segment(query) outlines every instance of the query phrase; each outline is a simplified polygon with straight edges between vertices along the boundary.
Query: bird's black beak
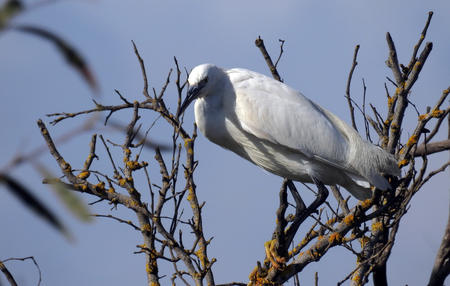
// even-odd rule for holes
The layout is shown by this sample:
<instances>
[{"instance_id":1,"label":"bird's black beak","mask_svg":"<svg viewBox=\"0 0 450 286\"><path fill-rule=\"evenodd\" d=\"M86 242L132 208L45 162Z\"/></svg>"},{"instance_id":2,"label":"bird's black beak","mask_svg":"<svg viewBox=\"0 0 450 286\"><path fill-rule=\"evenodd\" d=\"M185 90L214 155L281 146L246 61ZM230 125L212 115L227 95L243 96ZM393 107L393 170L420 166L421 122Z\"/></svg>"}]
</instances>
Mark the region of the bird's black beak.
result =
<instances>
[{"instance_id":1,"label":"bird's black beak","mask_svg":"<svg viewBox=\"0 0 450 286\"><path fill-rule=\"evenodd\" d=\"M191 102L195 100L198 96L200 89L197 85L193 85L195 86L190 87L187 93L187 95L185 99L181 105L179 110L178 111L176 116L177 118L184 113L185 109L189 106Z\"/></svg>"}]
</instances>

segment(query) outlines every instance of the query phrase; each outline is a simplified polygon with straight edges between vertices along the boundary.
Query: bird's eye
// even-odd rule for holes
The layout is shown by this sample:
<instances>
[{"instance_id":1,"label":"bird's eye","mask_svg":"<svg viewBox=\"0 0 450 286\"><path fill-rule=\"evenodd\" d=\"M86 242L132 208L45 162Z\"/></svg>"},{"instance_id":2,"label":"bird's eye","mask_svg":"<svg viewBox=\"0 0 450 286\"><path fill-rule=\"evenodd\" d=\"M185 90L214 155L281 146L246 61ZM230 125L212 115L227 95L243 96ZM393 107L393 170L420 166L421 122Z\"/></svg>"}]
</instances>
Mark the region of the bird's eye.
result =
<instances>
[{"instance_id":1,"label":"bird's eye","mask_svg":"<svg viewBox=\"0 0 450 286\"><path fill-rule=\"evenodd\" d=\"M207 83L208 81L208 77L206 77L200 81L200 85L203 85Z\"/></svg>"}]
</instances>

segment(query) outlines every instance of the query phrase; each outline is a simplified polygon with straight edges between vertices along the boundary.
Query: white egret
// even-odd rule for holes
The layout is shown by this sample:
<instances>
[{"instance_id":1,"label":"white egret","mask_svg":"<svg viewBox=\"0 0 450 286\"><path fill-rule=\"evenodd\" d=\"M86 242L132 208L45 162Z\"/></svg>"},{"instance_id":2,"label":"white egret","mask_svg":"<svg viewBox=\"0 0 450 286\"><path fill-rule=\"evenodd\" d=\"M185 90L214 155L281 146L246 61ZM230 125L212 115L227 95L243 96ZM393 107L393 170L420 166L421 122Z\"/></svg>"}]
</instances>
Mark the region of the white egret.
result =
<instances>
[{"instance_id":1,"label":"white egret","mask_svg":"<svg viewBox=\"0 0 450 286\"><path fill-rule=\"evenodd\" d=\"M211 64L203 64L194 68L187 79L190 87L187 97L180 108L180 115L191 102L195 99L195 121L201 133L214 143L233 152L270 172L282 177L302 182L314 182L318 180L327 185L339 185L345 188L355 197L360 200L368 199L372 196L371 185L382 190L390 189L390 185L382 174L398 176L400 172L394 157L380 148L362 139L356 131L332 113L316 104L297 91L282 83L266 76L249 70L237 68L226 70Z\"/></svg>"}]
</instances>

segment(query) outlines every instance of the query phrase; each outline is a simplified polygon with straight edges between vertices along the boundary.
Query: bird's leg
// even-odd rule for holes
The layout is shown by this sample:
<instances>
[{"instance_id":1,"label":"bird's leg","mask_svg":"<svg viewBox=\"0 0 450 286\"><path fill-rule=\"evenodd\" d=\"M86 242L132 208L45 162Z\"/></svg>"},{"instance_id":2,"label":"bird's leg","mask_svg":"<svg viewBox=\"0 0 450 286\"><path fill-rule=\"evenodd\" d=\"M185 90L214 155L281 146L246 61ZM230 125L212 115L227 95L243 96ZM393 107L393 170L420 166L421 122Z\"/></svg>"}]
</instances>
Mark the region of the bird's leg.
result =
<instances>
[{"instance_id":1,"label":"bird's leg","mask_svg":"<svg viewBox=\"0 0 450 286\"><path fill-rule=\"evenodd\" d=\"M285 229L288 223L285 218L285 213L288 206L287 195L287 186L291 180L284 179L279 195L280 200L280 204L276 214L276 227L272 236L272 240L269 241L264 244L267 259L273 267L278 269L283 268L286 262L287 252L288 245L284 245L285 237Z\"/></svg>"},{"instance_id":2,"label":"bird's leg","mask_svg":"<svg viewBox=\"0 0 450 286\"><path fill-rule=\"evenodd\" d=\"M290 179L287 183L287 187L288 186L296 205L296 210L294 218L290 226L286 229L285 234L285 243L286 245L290 245L298 229L301 224L306 218L307 217L303 215L307 209L305 204L303 200L297 190L294 184Z\"/></svg>"},{"instance_id":3,"label":"bird's leg","mask_svg":"<svg viewBox=\"0 0 450 286\"><path fill-rule=\"evenodd\" d=\"M294 219L289 227L285 232L285 244L289 245L292 241L297 231L300 226L313 212L317 211L317 209L326 199L329 193L329 192L323 183L319 180L313 177L312 178L313 182L315 183L318 189L318 194L315 200L307 208L301 197L292 181L289 181L287 185L289 188L294 199L296 203L296 211Z\"/></svg>"},{"instance_id":4,"label":"bird's leg","mask_svg":"<svg viewBox=\"0 0 450 286\"><path fill-rule=\"evenodd\" d=\"M327 188L325 186L321 181L314 177L311 177L314 183L317 187L318 189L318 193L316 201L318 199L322 200L322 202L325 201L328 196L329 192Z\"/></svg>"},{"instance_id":5,"label":"bird's leg","mask_svg":"<svg viewBox=\"0 0 450 286\"><path fill-rule=\"evenodd\" d=\"M315 212L320 205L325 201L329 193L327 189L321 181L313 177L313 181L316 185L318 189L318 194L315 200L308 206L306 206L292 181L288 179L284 180L280 193L280 205L277 211L277 224L271 240L265 243L266 262L271 264L274 269L282 269L284 268L288 258L288 248L300 226L311 214ZM288 206L287 197L287 190L288 186L296 205L296 210L294 218L292 222L289 226L285 217L285 213Z\"/></svg>"},{"instance_id":6,"label":"bird's leg","mask_svg":"<svg viewBox=\"0 0 450 286\"><path fill-rule=\"evenodd\" d=\"M288 185L290 191L293 197L296 204L296 213L300 213L302 211L306 208L306 206L300 195L297 190L294 184L291 180L289 180Z\"/></svg>"}]
</instances>

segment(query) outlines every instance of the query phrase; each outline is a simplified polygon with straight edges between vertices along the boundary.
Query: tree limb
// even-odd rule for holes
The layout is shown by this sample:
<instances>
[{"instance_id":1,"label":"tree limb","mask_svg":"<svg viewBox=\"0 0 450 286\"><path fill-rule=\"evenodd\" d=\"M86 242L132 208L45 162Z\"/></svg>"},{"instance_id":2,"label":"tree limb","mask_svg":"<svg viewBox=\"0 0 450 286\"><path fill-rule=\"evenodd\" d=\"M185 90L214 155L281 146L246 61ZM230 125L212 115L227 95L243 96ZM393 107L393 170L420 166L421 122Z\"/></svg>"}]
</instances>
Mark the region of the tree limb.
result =
<instances>
[{"instance_id":1,"label":"tree limb","mask_svg":"<svg viewBox=\"0 0 450 286\"><path fill-rule=\"evenodd\" d=\"M1 270L10 284L12 286L17 286L17 284L14 278L10 272L6 267L2 261L0 261L0 272Z\"/></svg>"},{"instance_id":2,"label":"tree limb","mask_svg":"<svg viewBox=\"0 0 450 286\"><path fill-rule=\"evenodd\" d=\"M450 139L440 141L436 142L428 143L427 144L423 143L417 146L417 148L414 153L414 157L419 157L436 153L448 150L450 150Z\"/></svg>"},{"instance_id":3,"label":"tree limb","mask_svg":"<svg viewBox=\"0 0 450 286\"><path fill-rule=\"evenodd\" d=\"M282 82L281 78L279 74L275 65L274 65L272 60L265 47L263 39L260 37L258 37L255 41L255 45L259 48L271 72L273 77L277 80ZM278 58L277 63L279 60Z\"/></svg>"},{"instance_id":4,"label":"tree limb","mask_svg":"<svg viewBox=\"0 0 450 286\"><path fill-rule=\"evenodd\" d=\"M355 47L352 64L348 77L347 81L346 90L346 96L349 107L351 117L352 125L355 130L358 130L356 125L354 113L354 108L351 101L350 92L351 81L352 79L353 73L358 63L357 62L357 56L360 46L361 45L356 45Z\"/></svg>"},{"instance_id":5,"label":"tree limb","mask_svg":"<svg viewBox=\"0 0 450 286\"><path fill-rule=\"evenodd\" d=\"M429 279L428 286L441 286L445 283L445 279L450 273L450 211L447 224L443 238L440 247L436 256L435 262Z\"/></svg>"}]
</instances>

